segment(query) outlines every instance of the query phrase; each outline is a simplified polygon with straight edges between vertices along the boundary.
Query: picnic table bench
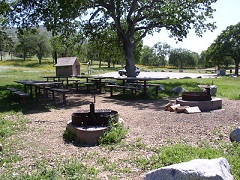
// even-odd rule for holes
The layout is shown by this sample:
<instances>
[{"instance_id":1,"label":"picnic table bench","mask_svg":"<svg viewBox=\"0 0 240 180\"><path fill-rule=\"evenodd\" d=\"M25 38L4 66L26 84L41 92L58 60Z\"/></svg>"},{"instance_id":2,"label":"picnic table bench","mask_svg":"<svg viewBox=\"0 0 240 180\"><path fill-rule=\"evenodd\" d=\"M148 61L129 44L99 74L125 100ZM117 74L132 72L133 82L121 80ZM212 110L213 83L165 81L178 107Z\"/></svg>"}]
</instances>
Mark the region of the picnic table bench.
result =
<instances>
[{"instance_id":1,"label":"picnic table bench","mask_svg":"<svg viewBox=\"0 0 240 180\"><path fill-rule=\"evenodd\" d=\"M110 88L110 96L113 96L113 89L122 89L123 90L123 94L125 94L125 90L127 89L131 90L132 95L133 94L136 94L137 87L132 86L128 86L116 85L107 85L105 86Z\"/></svg>"},{"instance_id":2,"label":"picnic table bench","mask_svg":"<svg viewBox=\"0 0 240 180\"><path fill-rule=\"evenodd\" d=\"M9 87L9 88L6 89L9 90L11 93L11 95L15 95L21 98L22 99L24 104L25 104L27 99L29 96L29 94L25 92L20 91L14 88Z\"/></svg>"},{"instance_id":3,"label":"picnic table bench","mask_svg":"<svg viewBox=\"0 0 240 180\"><path fill-rule=\"evenodd\" d=\"M91 87L95 86L94 85L94 83L90 82L84 82L86 83L82 83L86 86L87 92L91 93L89 92L91 92Z\"/></svg>"},{"instance_id":4,"label":"picnic table bench","mask_svg":"<svg viewBox=\"0 0 240 180\"><path fill-rule=\"evenodd\" d=\"M54 102L55 100L55 92L58 93L62 94L62 100L63 104L66 104L66 93L70 92L70 90L66 89L52 88L51 88L48 90L52 92L52 98Z\"/></svg>"},{"instance_id":5,"label":"picnic table bench","mask_svg":"<svg viewBox=\"0 0 240 180\"><path fill-rule=\"evenodd\" d=\"M9 90L11 93L12 94L17 91L18 91L18 90L14 88L8 87L7 90Z\"/></svg>"},{"instance_id":6,"label":"picnic table bench","mask_svg":"<svg viewBox=\"0 0 240 180\"><path fill-rule=\"evenodd\" d=\"M79 90L79 86L80 84L84 84L85 83L77 80L74 80L73 83L75 86L77 92Z\"/></svg>"}]
</instances>

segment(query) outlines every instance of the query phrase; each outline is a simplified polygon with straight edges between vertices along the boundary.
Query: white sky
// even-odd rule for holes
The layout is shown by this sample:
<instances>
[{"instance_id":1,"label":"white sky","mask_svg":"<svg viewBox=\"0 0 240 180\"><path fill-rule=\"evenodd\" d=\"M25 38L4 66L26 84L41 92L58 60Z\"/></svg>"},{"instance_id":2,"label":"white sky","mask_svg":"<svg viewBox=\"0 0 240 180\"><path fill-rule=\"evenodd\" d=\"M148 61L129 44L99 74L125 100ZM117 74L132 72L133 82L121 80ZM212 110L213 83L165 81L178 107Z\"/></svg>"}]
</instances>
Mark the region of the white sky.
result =
<instances>
[{"instance_id":1,"label":"white sky","mask_svg":"<svg viewBox=\"0 0 240 180\"><path fill-rule=\"evenodd\" d=\"M143 41L144 45L147 45L151 47L158 42L165 42L171 46L173 48L185 48L198 53L200 54L203 50L206 50L217 37L224 30L230 25L234 25L240 22L240 0L219 0L215 3L214 3L212 7L217 10L213 13L214 19L212 20L216 22L217 29L215 29L212 33L211 31L205 32L201 38L195 35L194 30L189 33L187 38L186 38L181 42L176 43L173 38L169 38L168 36L168 32L164 30L163 30L159 33L155 33L153 36L149 35L145 37Z\"/></svg>"}]
</instances>

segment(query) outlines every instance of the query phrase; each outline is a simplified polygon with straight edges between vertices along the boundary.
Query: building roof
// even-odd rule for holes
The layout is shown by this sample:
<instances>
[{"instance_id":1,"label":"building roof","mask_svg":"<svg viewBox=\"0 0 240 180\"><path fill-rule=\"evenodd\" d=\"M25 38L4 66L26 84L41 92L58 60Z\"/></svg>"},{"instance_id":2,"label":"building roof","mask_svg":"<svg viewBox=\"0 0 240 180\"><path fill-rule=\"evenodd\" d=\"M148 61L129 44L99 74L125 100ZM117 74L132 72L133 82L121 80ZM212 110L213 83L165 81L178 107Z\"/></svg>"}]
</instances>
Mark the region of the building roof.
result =
<instances>
[{"instance_id":1,"label":"building roof","mask_svg":"<svg viewBox=\"0 0 240 180\"><path fill-rule=\"evenodd\" d=\"M58 58L57 60L57 64L53 65L56 66L70 66L74 64L76 61L78 65L79 64L80 64L78 60L77 61L77 57L64 57L62 58Z\"/></svg>"}]
</instances>

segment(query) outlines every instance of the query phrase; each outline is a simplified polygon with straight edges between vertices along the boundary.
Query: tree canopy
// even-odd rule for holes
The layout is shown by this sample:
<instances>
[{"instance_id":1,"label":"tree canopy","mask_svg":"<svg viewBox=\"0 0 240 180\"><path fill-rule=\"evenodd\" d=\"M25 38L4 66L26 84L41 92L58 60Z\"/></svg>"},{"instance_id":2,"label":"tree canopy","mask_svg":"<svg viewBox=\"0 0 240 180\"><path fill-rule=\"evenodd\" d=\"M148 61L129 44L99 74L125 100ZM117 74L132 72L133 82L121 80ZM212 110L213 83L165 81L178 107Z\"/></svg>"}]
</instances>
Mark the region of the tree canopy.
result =
<instances>
[{"instance_id":1,"label":"tree canopy","mask_svg":"<svg viewBox=\"0 0 240 180\"><path fill-rule=\"evenodd\" d=\"M227 57L231 57L234 61L235 65L235 74L238 75L240 59L240 23L237 23L239 24L229 26L223 31L211 45L208 49L207 52L207 58L213 61L218 64L225 60L226 60Z\"/></svg>"},{"instance_id":2,"label":"tree canopy","mask_svg":"<svg viewBox=\"0 0 240 180\"><path fill-rule=\"evenodd\" d=\"M215 27L214 23L206 23L206 18L211 18L214 11L211 7L212 2L213 4L217 0L203 0L199 1L191 0L187 1L177 0L173 1L167 0L154 0L150 1L140 0L123 1L105 0L98 0L94 1L86 1L85 3L86 7L91 8L90 20L87 22L88 28L94 28L99 27L103 28L110 25L116 29L119 38L122 43L126 62L126 68L128 76L135 76L135 66L133 60L133 52L136 45L140 41L148 34L153 34L153 32L160 32L164 28L170 31L170 37L174 37L180 41L187 36L189 29L194 28L197 35L201 36L204 31L214 29Z\"/></svg>"}]
</instances>

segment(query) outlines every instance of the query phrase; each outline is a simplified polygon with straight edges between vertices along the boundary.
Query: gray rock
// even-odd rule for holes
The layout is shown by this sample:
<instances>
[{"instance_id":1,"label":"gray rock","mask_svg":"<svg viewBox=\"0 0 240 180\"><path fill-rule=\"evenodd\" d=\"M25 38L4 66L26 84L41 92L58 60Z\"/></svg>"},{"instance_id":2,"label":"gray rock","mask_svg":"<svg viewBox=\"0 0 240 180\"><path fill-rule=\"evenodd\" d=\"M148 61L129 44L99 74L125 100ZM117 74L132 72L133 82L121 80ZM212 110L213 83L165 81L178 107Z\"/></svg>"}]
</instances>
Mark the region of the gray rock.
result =
<instances>
[{"instance_id":1,"label":"gray rock","mask_svg":"<svg viewBox=\"0 0 240 180\"><path fill-rule=\"evenodd\" d=\"M210 94L213 96L215 96L217 92L217 86L215 85L210 85ZM208 90L205 89L202 91L206 92Z\"/></svg>"},{"instance_id":2,"label":"gray rock","mask_svg":"<svg viewBox=\"0 0 240 180\"><path fill-rule=\"evenodd\" d=\"M172 165L155 170L151 171L145 175L144 180L233 180L233 176L230 173L230 166L228 162L225 158L218 158L210 160L206 159L197 159L187 162Z\"/></svg>"},{"instance_id":3,"label":"gray rock","mask_svg":"<svg viewBox=\"0 0 240 180\"><path fill-rule=\"evenodd\" d=\"M158 88L158 90L160 90L164 91L165 89L164 85L162 84L160 84Z\"/></svg>"},{"instance_id":4,"label":"gray rock","mask_svg":"<svg viewBox=\"0 0 240 180\"><path fill-rule=\"evenodd\" d=\"M173 88L172 91L173 93L178 94L182 93L183 92L188 91L186 89L180 86L179 87Z\"/></svg>"},{"instance_id":5,"label":"gray rock","mask_svg":"<svg viewBox=\"0 0 240 180\"><path fill-rule=\"evenodd\" d=\"M238 127L230 133L230 140L233 142L240 142L240 127Z\"/></svg>"}]
</instances>

